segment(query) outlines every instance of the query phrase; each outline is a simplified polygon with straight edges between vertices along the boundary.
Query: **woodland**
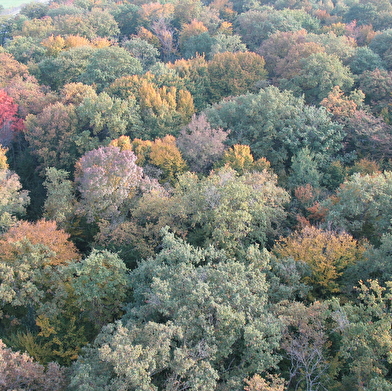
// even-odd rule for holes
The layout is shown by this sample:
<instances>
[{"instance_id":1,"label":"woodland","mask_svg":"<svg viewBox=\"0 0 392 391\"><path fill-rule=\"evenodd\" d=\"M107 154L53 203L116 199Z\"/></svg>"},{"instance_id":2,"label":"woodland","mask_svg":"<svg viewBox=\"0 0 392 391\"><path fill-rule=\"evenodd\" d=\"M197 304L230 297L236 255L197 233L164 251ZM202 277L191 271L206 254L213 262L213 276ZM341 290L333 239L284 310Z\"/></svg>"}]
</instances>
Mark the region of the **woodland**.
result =
<instances>
[{"instance_id":1,"label":"woodland","mask_svg":"<svg viewBox=\"0 0 392 391\"><path fill-rule=\"evenodd\" d=\"M392 1L386 0L52 0L47 3L30 2L16 15L0 15L0 391L67 391L392 391Z\"/></svg>"}]
</instances>

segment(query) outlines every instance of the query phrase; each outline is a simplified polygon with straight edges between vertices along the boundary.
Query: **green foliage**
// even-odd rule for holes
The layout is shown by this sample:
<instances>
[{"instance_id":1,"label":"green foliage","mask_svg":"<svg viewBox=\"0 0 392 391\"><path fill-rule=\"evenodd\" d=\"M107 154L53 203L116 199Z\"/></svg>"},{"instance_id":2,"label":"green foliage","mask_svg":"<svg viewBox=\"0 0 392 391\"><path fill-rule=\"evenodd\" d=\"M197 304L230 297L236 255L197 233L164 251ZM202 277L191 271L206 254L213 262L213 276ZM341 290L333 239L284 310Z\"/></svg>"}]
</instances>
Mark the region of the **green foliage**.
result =
<instances>
[{"instance_id":1,"label":"green foliage","mask_svg":"<svg viewBox=\"0 0 392 391\"><path fill-rule=\"evenodd\" d=\"M337 191L335 196L325 201L324 205L327 209L326 221L332 224L336 227L347 231L357 238L366 238L371 242L375 244L379 244L383 234L389 232L390 228L391 211L389 207L391 194L392 172L385 172L362 176L359 174L354 174L345 181Z\"/></svg>"},{"instance_id":2,"label":"green foliage","mask_svg":"<svg viewBox=\"0 0 392 391\"><path fill-rule=\"evenodd\" d=\"M255 372L261 372L273 366L278 357L274 351L279 339L279 325L266 311L266 285L263 270L267 261L266 256L256 251L252 257L250 252L246 263L241 263L228 259L220 252L211 247L204 249L195 248L176 238L167 232L163 240L163 249L157 257L140 263L139 267L130 274L134 291L134 301L129 304L127 313L121 322L107 326L98 337L92 347L87 350L74 367L71 385L75 390L84 390L87 382L95 387L104 387L108 389L131 388L143 390L172 389L176 384L206 391L217 388L217 382L227 390L236 390L241 386L243 378ZM129 360L122 360L125 354Z\"/></svg>"},{"instance_id":3,"label":"green foliage","mask_svg":"<svg viewBox=\"0 0 392 391\"><path fill-rule=\"evenodd\" d=\"M16 37L9 42L8 42L6 47L7 51L13 55L16 60L22 63L26 64L30 61L38 62L43 59L45 53L45 49L41 46L37 40L31 37L27 37L19 36L21 37Z\"/></svg>"},{"instance_id":4,"label":"green foliage","mask_svg":"<svg viewBox=\"0 0 392 391\"><path fill-rule=\"evenodd\" d=\"M360 282L358 292L359 304L355 305L350 303L336 309L334 317L338 325L335 332L340 336L339 353L341 361L340 365L342 374L342 389L348 388L355 390L374 389L378 383L380 390L391 390L392 383L389 373L391 366L390 350L392 345L390 300L391 296L391 282L387 283L385 287L379 285L376 280L371 280L366 283Z\"/></svg>"},{"instance_id":5,"label":"green foliage","mask_svg":"<svg viewBox=\"0 0 392 391\"><path fill-rule=\"evenodd\" d=\"M87 46L83 46L79 47L74 47L60 52L58 56L53 58L49 57L43 59L38 65L37 77L41 82L42 84L47 85L56 90L61 88L66 84L80 81L81 76L85 71L89 63L91 55L98 49Z\"/></svg>"},{"instance_id":6,"label":"green foliage","mask_svg":"<svg viewBox=\"0 0 392 391\"><path fill-rule=\"evenodd\" d=\"M292 158L291 173L288 179L288 183L289 187L293 189L299 186L309 184L315 189L319 188L320 184L321 174L318 170L317 165L314 160L314 158L307 147L297 152L299 153Z\"/></svg>"},{"instance_id":7,"label":"green foliage","mask_svg":"<svg viewBox=\"0 0 392 391\"><path fill-rule=\"evenodd\" d=\"M366 71L373 71L378 68L379 69L383 69L383 63L379 55L367 47L357 47L354 53L351 57L348 64L352 73L356 75L361 74Z\"/></svg>"},{"instance_id":8,"label":"green foliage","mask_svg":"<svg viewBox=\"0 0 392 391\"><path fill-rule=\"evenodd\" d=\"M249 244L257 243L264 247L276 233L285 216L284 205L289 199L288 194L281 188L277 187L275 175L265 171L257 173L246 173L240 177L233 169L224 168L212 173L207 178L200 180L193 174L185 174L180 177L174 193L175 205L179 206L178 210L186 213L180 223L187 227L189 240L197 244L213 244L219 248L223 248L230 252L243 252Z\"/></svg>"},{"instance_id":9,"label":"green foliage","mask_svg":"<svg viewBox=\"0 0 392 391\"><path fill-rule=\"evenodd\" d=\"M121 99L114 97L110 97L105 91L100 94L86 97L76 109L78 117L78 127L82 130L88 130L91 136L101 141L113 139L127 133L132 134L139 131L141 125L141 121L137 105L134 99ZM78 152L84 153L89 150L81 144Z\"/></svg>"},{"instance_id":10,"label":"green foliage","mask_svg":"<svg viewBox=\"0 0 392 391\"><path fill-rule=\"evenodd\" d=\"M139 60L131 55L128 51L123 48L113 46L109 47L98 49L92 53L87 65L85 72L80 75L80 81L92 85L96 85L98 91L100 92L118 78L125 75L133 75L142 73L142 66Z\"/></svg>"},{"instance_id":11,"label":"green foliage","mask_svg":"<svg viewBox=\"0 0 392 391\"><path fill-rule=\"evenodd\" d=\"M115 254L105 251L98 251L94 250L88 257L79 262L74 262L67 266L66 272L70 277L70 285L73 291L72 294L76 307L80 309L91 323L93 323L98 330L104 325L112 321L120 314L122 305L125 301L129 285L127 270L123 261Z\"/></svg>"},{"instance_id":12,"label":"green foliage","mask_svg":"<svg viewBox=\"0 0 392 391\"><path fill-rule=\"evenodd\" d=\"M354 83L354 79L348 67L344 66L337 56L324 53L315 53L305 59L301 60L301 69L300 73L289 80L282 79L279 84L284 88L293 90L296 94L304 94L307 102L313 104L319 103L322 99L326 98L333 87L338 86L344 91L350 90Z\"/></svg>"},{"instance_id":13,"label":"green foliage","mask_svg":"<svg viewBox=\"0 0 392 391\"><path fill-rule=\"evenodd\" d=\"M315 161L321 170L332 157L337 155L342 147L342 126L333 122L330 115L322 108L306 106L303 99L295 97L288 91L281 92L275 86L260 90L259 94L248 94L224 101L205 111L208 119L212 126L218 126L226 130L230 129L229 140L230 144L244 144L249 145L256 159L264 157L271 163L271 167L280 175L289 169L292 157L302 149L306 147L314 154Z\"/></svg>"},{"instance_id":14,"label":"green foliage","mask_svg":"<svg viewBox=\"0 0 392 391\"><path fill-rule=\"evenodd\" d=\"M268 38L272 34L278 31L297 31L303 28L307 29L309 31L316 31L319 27L319 21L302 10L292 10L288 9L280 10L276 10L271 7L266 6L259 10L250 10L239 15L236 21L238 34L242 37L244 43L252 50L256 50L264 40Z\"/></svg>"},{"instance_id":15,"label":"green foliage","mask_svg":"<svg viewBox=\"0 0 392 391\"><path fill-rule=\"evenodd\" d=\"M59 228L62 228L71 233L75 228L76 199L74 186L71 180L69 180L69 173L63 170L59 170L53 167L51 167L46 169L46 177L43 186L45 187L47 194L44 205L44 211L43 216L49 220L56 221Z\"/></svg>"},{"instance_id":16,"label":"green foliage","mask_svg":"<svg viewBox=\"0 0 392 391\"><path fill-rule=\"evenodd\" d=\"M30 201L27 190L22 190L19 176L15 173L9 170L7 165L5 156L6 150L2 148L0 150L0 156L2 163L0 170L0 231L4 232L12 225L16 222L16 218L23 216L26 212L26 208Z\"/></svg>"},{"instance_id":17,"label":"green foliage","mask_svg":"<svg viewBox=\"0 0 392 391\"><path fill-rule=\"evenodd\" d=\"M136 37L130 40L126 41L122 45L122 47L129 51L132 55L140 61L143 66L143 70L147 70L158 61L159 51L152 45L146 41L140 38Z\"/></svg>"}]
</instances>

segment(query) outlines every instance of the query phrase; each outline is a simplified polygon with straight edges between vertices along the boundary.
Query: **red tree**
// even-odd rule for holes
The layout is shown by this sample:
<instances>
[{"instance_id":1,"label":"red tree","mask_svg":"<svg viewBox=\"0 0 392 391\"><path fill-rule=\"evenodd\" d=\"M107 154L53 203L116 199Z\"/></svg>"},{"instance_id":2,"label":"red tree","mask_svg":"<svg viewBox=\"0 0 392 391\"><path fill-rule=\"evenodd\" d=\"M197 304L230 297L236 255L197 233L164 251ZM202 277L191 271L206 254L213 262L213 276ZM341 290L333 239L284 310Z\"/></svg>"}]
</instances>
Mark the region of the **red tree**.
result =
<instances>
[{"instance_id":1,"label":"red tree","mask_svg":"<svg viewBox=\"0 0 392 391\"><path fill-rule=\"evenodd\" d=\"M4 146L8 146L12 141L14 136L14 132L20 131L24 129L24 123L22 119L17 116L18 109L18 105L14 103L14 101L4 90L0 90L0 143Z\"/></svg>"}]
</instances>

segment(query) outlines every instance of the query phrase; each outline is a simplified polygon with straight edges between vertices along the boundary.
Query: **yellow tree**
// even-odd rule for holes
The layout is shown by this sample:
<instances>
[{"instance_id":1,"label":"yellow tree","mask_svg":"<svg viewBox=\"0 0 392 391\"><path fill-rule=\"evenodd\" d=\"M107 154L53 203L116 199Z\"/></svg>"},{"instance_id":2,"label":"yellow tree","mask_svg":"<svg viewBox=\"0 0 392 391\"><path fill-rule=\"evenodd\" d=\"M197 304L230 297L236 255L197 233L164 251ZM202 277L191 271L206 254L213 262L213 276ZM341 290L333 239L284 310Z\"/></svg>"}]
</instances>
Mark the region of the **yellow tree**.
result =
<instances>
[{"instance_id":1,"label":"yellow tree","mask_svg":"<svg viewBox=\"0 0 392 391\"><path fill-rule=\"evenodd\" d=\"M53 36L55 35L51 35L51 36L45 39L41 42L41 45L45 47L47 50L47 55L52 56L57 56L59 52L65 48L65 39L59 35Z\"/></svg>"},{"instance_id":2,"label":"yellow tree","mask_svg":"<svg viewBox=\"0 0 392 391\"><path fill-rule=\"evenodd\" d=\"M264 67L265 63L264 58L257 54L252 52L239 52L235 53L227 52L222 53L217 53L208 64L208 71L211 81L211 94L214 101L218 101L227 96L244 94L253 88L256 82L266 79L267 72Z\"/></svg>"},{"instance_id":3,"label":"yellow tree","mask_svg":"<svg viewBox=\"0 0 392 391\"><path fill-rule=\"evenodd\" d=\"M363 244L358 243L350 234L343 232L336 232L328 230L324 230L311 226L305 226L302 230L294 232L290 237L283 238L274 246L273 251L279 258L291 257L298 261L302 261L306 263L310 266L312 272L310 276L304 277L305 281L314 287L313 291L316 296L332 294L339 292L339 279L346 268L361 259L366 248Z\"/></svg>"},{"instance_id":4,"label":"yellow tree","mask_svg":"<svg viewBox=\"0 0 392 391\"><path fill-rule=\"evenodd\" d=\"M175 137L167 134L164 138L160 139L156 139L151 146L150 158L150 162L154 165L160 168L163 172L162 181L168 181L173 183L177 176L179 174L183 173L186 169L186 163L182 157L180 152L177 147Z\"/></svg>"},{"instance_id":5,"label":"yellow tree","mask_svg":"<svg viewBox=\"0 0 392 391\"><path fill-rule=\"evenodd\" d=\"M122 136L114 140L110 144L110 146L119 147L121 151L130 150L134 152L137 157L136 164L144 167L147 165L151 165L156 167L161 171L162 171L160 180L164 182L168 181L173 183L176 177L187 169L186 163L182 157L181 153L177 147L175 136L167 135L161 139L159 138L153 141L148 140L134 139L132 142L128 136Z\"/></svg>"},{"instance_id":6,"label":"yellow tree","mask_svg":"<svg viewBox=\"0 0 392 391\"><path fill-rule=\"evenodd\" d=\"M225 165L230 167L242 175L245 171L261 171L270 169L270 164L267 159L261 158L256 161L255 162L249 146L245 145L236 144L231 148L224 152L220 166L221 165Z\"/></svg>"}]
</instances>

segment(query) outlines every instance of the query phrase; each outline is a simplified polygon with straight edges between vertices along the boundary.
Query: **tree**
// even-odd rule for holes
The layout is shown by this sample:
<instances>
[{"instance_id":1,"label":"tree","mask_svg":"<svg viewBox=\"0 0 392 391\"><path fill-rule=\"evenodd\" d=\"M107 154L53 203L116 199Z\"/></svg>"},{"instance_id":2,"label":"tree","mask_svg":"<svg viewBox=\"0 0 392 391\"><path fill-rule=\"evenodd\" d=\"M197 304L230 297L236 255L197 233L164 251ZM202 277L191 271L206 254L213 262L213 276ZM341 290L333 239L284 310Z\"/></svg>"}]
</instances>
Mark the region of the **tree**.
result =
<instances>
[{"instance_id":1,"label":"tree","mask_svg":"<svg viewBox=\"0 0 392 391\"><path fill-rule=\"evenodd\" d=\"M208 70L208 64L204 57L200 56L195 56L197 57L187 60L183 59L177 60L172 64L169 63L169 68L175 70L175 71L183 81L187 89L191 94L193 98L195 106L197 112L204 108L211 102L210 89L210 76Z\"/></svg>"},{"instance_id":2,"label":"tree","mask_svg":"<svg viewBox=\"0 0 392 391\"><path fill-rule=\"evenodd\" d=\"M143 80L138 91L138 95L141 117L146 130L141 137L150 139L163 138L166 134L177 135L182 126L188 123L195 111L192 96L189 91L182 89L178 89L174 86L167 87L164 85L159 88L156 84Z\"/></svg>"},{"instance_id":3,"label":"tree","mask_svg":"<svg viewBox=\"0 0 392 391\"><path fill-rule=\"evenodd\" d=\"M136 158L135 154L131 151L126 150L122 151L117 147L108 146L110 147L101 147L95 150L88 152L79 159L76 165L75 182L81 195L81 199L79 205L79 213L85 216L89 222L97 222L102 219L113 222L125 217L129 203L140 185L143 173L142 169L135 164Z\"/></svg>"},{"instance_id":4,"label":"tree","mask_svg":"<svg viewBox=\"0 0 392 391\"><path fill-rule=\"evenodd\" d=\"M73 182L69 178L69 173L63 170L59 170L53 167L48 167L45 172L45 181L42 183L46 190L46 198L44 204L44 211L43 215L45 219L51 220L56 222L58 227L65 230L67 232L72 232L73 223L75 222L76 208L76 196Z\"/></svg>"},{"instance_id":5,"label":"tree","mask_svg":"<svg viewBox=\"0 0 392 391\"><path fill-rule=\"evenodd\" d=\"M348 303L341 306L335 305L333 317L337 325L333 338L339 338L339 347L341 385L342 389L350 388L356 391L363 390L365 387L370 390L391 390L392 382L389 372L392 364L389 355L392 344L391 331L391 310L390 306L391 292L391 283L387 282L385 286L380 285L376 280L370 280L366 282L359 281L357 292L358 304Z\"/></svg>"},{"instance_id":6,"label":"tree","mask_svg":"<svg viewBox=\"0 0 392 391\"><path fill-rule=\"evenodd\" d=\"M275 311L284 325L283 334L281 345L285 355L290 362L288 387L296 389L302 389L308 391L325 389L328 381L328 372L330 364L328 361L329 357L328 350L330 342L327 327L327 322L329 315L328 306L328 302L319 302L317 301L306 307L303 303L297 302L279 306Z\"/></svg>"},{"instance_id":7,"label":"tree","mask_svg":"<svg viewBox=\"0 0 392 391\"><path fill-rule=\"evenodd\" d=\"M5 88L16 76L25 77L29 74L27 66L15 60L11 54L4 52L0 52L0 58L2 65L0 72L0 88Z\"/></svg>"},{"instance_id":8,"label":"tree","mask_svg":"<svg viewBox=\"0 0 392 391\"><path fill-rule=\"evenodd\" d=\"M309 184L312 188L317 189L320 187L321 174L318 170L317 165L314 160L314 156L310 152L307 147L298 152L298 154L292 157L291 171L290 175L287 180L288 186L292 189Z\"/></svg>"},{"instance_id":9,"label":"tree","mask_svg":"<svg viewBox=\"0 0 392 391\"><path fill-rule=\"evenodd\" d=\"M325 48L325 52L330 55L335 55L346 65L350 57L355 53L356 47L356 43L354 38L347 35L348 34L343 34L338 35L332 32L321 34L311 33L306 36L306 41L315 43Z\"/></svg>"},{"instance_id":10,"label":"tree","mask_svg":"<svg viewBox=\"0 0 392 391\"><path fill-rule=\"evenodd\" d=\"M80 81L81 81L87 84L95 84L99 93L118 78L125 75L142 74L142 66L139 60L132 56L128 51L123 48L112 46L99 49L93 52L86 67L86 69L80 76Z\"/></svg>"},{"instance_id":11,"label":"tree","mask_svg":"<svg viewBox=\"0 0 392 391\"><path fill-rule=\"evenodd\" d=\"M279 78L290 79L296 76L300 73L303 66L304 61L310 56L316 53L321 53L325 52L325 48L317 43L311 42L306 42L302 43L298 43L292 46L285 57L281 58L276 64L276 68L274 71L279 81Z\"/></svg>"},{"instance_id":12,"label":"tree","mask_svg":"<svg viewBox=\"0 0 392 391\"><path fill-rule=\"evenodd\" d=\"M83 390L87 380L95 388L111 387L115 388L170 389L185 387L206 391L222 386L225 390L239 390L245 376L266 370L276 363L277 357L275 351L279 338L279 327L274 318L266 312L266 287L264 270L266 259L263 254L250 250L247 262L241 263L226 258L224 254L211 247L204 249L195 248L176 238L172 234L166 233L163 240L163 250L155 257L142 262L131 274L131 283L134 289L133 301L128 305L128 311L121 322L107 326L95 341L94 345L87 349L73 368L71 387L76 390ZM121 359L125 353L130 360Z\"/></svg>"},{"instance_id":13,"label":"tree","mask_svg":"<svg viewBox=\"0 0 392 391\"><path fill-rule=\"evenodd\" d=\"M194 115L191 122L182 129L176 141L179 149L187 162L192 171L204 173L208 173L222 155L225 148L224 142L229 134L221 129L222 128L213 129L207 119L206 115L202 113L198 116Z\"/></svg>"},{"instance_id":14,"label":"tree","mask_svg":"<svg viewBox=\"0 0 392 391\"><path fill-rule=\"evenodd\" d=\"M23 216L26 212L26 206L30 203L30 199L28 195L28 191L22 189L19 176L15 173L9 170L6 157L6 149L0 147L0 226L0 230L3 232L13 225L18 217Z\"/></svg>"},{"instance_id":15,"label":"tree","mask_svg":"<svg viewBox=\"0 0 392 391\"><path fill-rule=\"evenodd\" d=\"M75 140L77 132L78 119L76 113L74 105L66 105L60 102L44 107L43 112L36 115L29 114L26 119L26 126L25 137L28 142L33 154L37 156L39 163L41 164L40 169L41 173L46 167L52 167L69 170L73 167L74 163L78 156L76 149Z\"/></svg>"},{"instance_id":16,"label":"tree","mask_svg":"<svg viewBox=\"0 0 392 391\"><path fill-rule=\"evenodd\" d=\"M11 390L22 389L26 387L31 390L35 391L42 390L46 391L55 390L60 391L65 390L66 382L65 369L55 363L51 363L46 367L34 361L28 354L19 352L14 352L10 349L0 339L0 375L2 380L1 384L4 389Z\"/></svg>"},{"instance_id":17,"label":"tree","mask_svg":"<svg viewBox=\"0 0 392 391\"><path fill-rule=\"evenodd\" d=\"M24 123L22 119L18 117L18 105L14 103L14 101L4 90L0 90L0 141L3 147L7 147L11 144L15 137L14 134L24 129Z\"/></svg>"},{"instance_id":18,"label":"tree","mask_svg":"<svg viewBox=\"0 0 392 391\"><path fill-rule=\"evenodd\" d=\"M374 52L368 47L357 47L355 52L350 58L348 64L352 73L356 75L359 75L366 71L373 71L378 68L379 69L383 69L383 63L379 55Z\"/></svg>"},{"instance_id":19,"label":"tree","mask_svg":"<svg viewBox=\"0 0 392 391\"><path fill-rule=\"evenodd\" d=\"M280 175L289 169L292 156L296 155L301 149L307 147L315 156L315 160L321 170L342 148L342 126L332 121L329 113L323 108L318 108L305 105L304 100L293 96L289 91L279 91L275 86L260 90L259 94L248 94L223 101L209 109L205 110L208 119L213 127L221 127L226 131L230 129L228 143L249 145L256 160L263 157L267 159L271 164L272 169Z\"/></svg>"},{"instance_id":20,"label":"tree","mask_svg":"<svg viewBox=\"0 0 392 391\"><path fill-rule=\"evenodd\" d=\"M315 31L319 28L319 21L315 18L311 16L303 10L289 10L291 9L277 10L268 6L261 10L250 10L241 14L237 17L237 33L241 36L244 43L246 43L250 50L256 50L260 45L265 40L272 34L278 31L284 32L293 31L297 31L305 28L308 32Z\"/></svg>"},{"instance_id":21,"label":"tree","mask_svg":"<svg viewBox=\"0 0 392 391\"><path fill-rule=\"evenodd\" d=\"M133 4L128 3L122 4L121 3L116 5L116 7L112 8L110 12L114 17L120 30L121 36L129 36L133 34L136 34L141 22L140 19L140 6Z\"/></svg>"},{"instance_id":22,"label":"tree","mask_svg":"<svg viewBox=\"0 0 392 391\"><path fill-rule=\"evenodd\" d=\"M99 331L101 327L114 320L121 314L121 308L125 301L129 287L129 280L127 268L124 263L117 255L107 251L100 251L94 250L86 258L79 262L74 262L68 265L66 272L71 277L69 282L72 290L72 295L76 305Z\"/></svg>"},{"instance_id":23,"label":"tree","mask_svg":"<svg viewBox=\"0 0 392 391\"><path fill-rule=\"evenodd\" d=\"M275 175L267 171L248 173L240 176L232 168L224 168L211 173L207 178L198 180L195 174L185 174L178 178L178 183L174 190L173 207L177 208L178 222L183 226L182 231L188 231L188 240L192 243L199 245L213 244L218 248L226 249L229 253L242 254L248 245L256 243L265 246L269 244L273 237L277 234L285 216L284 206L289 200L288 194L281 188L277 186Z\"/></svg>"},{"instance_id":24,"label":"tree","mask_svg":"<svg viewBox=\"0 0 392 391\"><path fill-rule=\"evenodd\" d=\"M257 374L249 379L245 379L245 383L248 385L243 389L246 391L283 391L286 384L286 381L277 375L273 375L267 376L268 380L267 381L259 375Z\"/></svg>"},{"instance_id":25,"label":"tree","mask_svg":"<svg viewBox=\"0 0 392 391\"><path fill-rule=\"evenodd\" d=\"M222 158L220 162L218 162L217 166L224 166L232 168L236 171L241 175L247 172L268 170L270 168L270 164L265 158L261 158L256 161L255 162L249 146L236 144L231 147L232 148L226 150L223 154Z\"/></svg>"},{"instance_id":26,"label":"tree","mask_svg":"<svg viewBox=\"0 0 392 391\"><path fill-rule=\"evenodd\" d=\"M304 278L304 281L313 287L313 295L319 298L339 292L340 286L340 279L345 269L360 260L365 250L352 236L346 233L340 233L324 230L309 226L305 226L301 231L297 231L286 238L282 238L275 245L273 251L279 258L292 257L297 261L302 261L308 264L311 269L311 275Z\"/></svg>"},{"instance_id":27,"label":"tree","mask_svg":"<svg viewBox=\"0 0 392 391\"><path fill-rule=\"evenodd\" d=\"M390 230L390 224L391 212L389 208L389 201L391 194L392 172L386 171L383 173L377 173L370 175L365 175L355 174L348 178L340 187L337 191L335 196L325 201L324 205L327 209L326 221L333 225L334 227L346 230L356 238L366 238L372 243L379 244L381 237Z\"/></svg>"},{"instance_id":28,"label":"tree","mask_svg":"<svg viewBox=\"0 0 392 391\"><path fill-rule=\"evenodd\" d=\"M11 41L7 43L7 52L13 55L16 60L22 63L27 65L29 61L38 62L42 60L45 54L45 49L39 44L38 40L31 37L19 36L15 36Z\"/></svg>"},{"instance_id":29,"label":"tree","mask_svg":"<svg viewBox=\"0 0 392 391\"><path fill-rule=\"evenodd\" d=\"M61 229L58 229L55 221L39 220L33 224L26 221L20 221L0 237L1 250L0 258L2 262L11 262L12 258L23 255L24 247L17 244L26 239L32 246L37 245L47 246L48 251L46 261L46 265L62 265L74 260L80 259L80 254L72 242L70 242L70 236Z\"/></svg>"},{"instance_id":30,"label":"tree","mask_svg":"<svg viewBox=\"0 0 392 391\"><path fill-rule=\"evenodd\" d=\"M140 132L141 124L141 120L137 103L132 98L124 99L109 96L106 92L102 92L97 95L95 93L85 97L81 103L77 106L76 110L78 118L78 125L79 129L87 134L92 140L99 144L108 140L118 137L123 134L128 134L133 135ZM87 145L83 145L83 142L77 141L79 145L79 149L83 153L89 149Z\"/></svg>"},{"instance_id":31,"label":"tree","mask_svg":"<svg viewBox=\"0 0 392 391\"><path fill-rule=\"evenodd\" d=\"M211 54L212 56L218 53L230 52L234 53L241 52L246 52L247 50L246 45L242 41L240 36L235 34L229 35L222 33L218 33L220 34L215 35L211 49Z\"/></svg>"},{"instance_id":32,"label":"tree","mask_svg":"<svg viewBox=\"0 0 392 391\"><path fill-rule=\"evenodd\" d=\"M97 49L90 46L75 46L61 52L59 54L56 58L47 58L42 60L38 65L39 72L38 79L44 84L49 86L53 89L58 90L66 84L80 81L82 75L86 70L92 55Z\"/></svg>"},{"instance_id":33,"label":"tree","mask_svg":"<svg viewBox=\"0 0 392 391\"><path fill-rule=\"evenodd\" d=\"M373 112L377 114L389 107L391 92L392 94L392 73L386 70L380 69L376 69L372 71L365 71L359 78L359 85L360 89L364 92L366 97L365 102L370 105Z\"/></svg>"},{"instance_id":34,"label":"tree","mask_svg":"<svg viewBox=\"0 0 392 391\"><path fill-rule=\"evenodd\" d=\"M264 58L266 63L265 66L270 76L275 76L276 68L279 61L287 56L291 48L296 45L301 43L305 43L307 31L303 29L297 31L278 31L272 34L266 39L262 43L258 49L257 52Z\"/></svg>"},{"instance_id":35,"label":"tree","mask_svg":"<svg viewBox=\"0 0 392 391\"><path fill-rule=\"evenodd\" d=\"M335 86L339 86L344 91L349 90L354 85L354 80L348 67L344 66L337 56L324 53L315 53L300 61L301 67L300 73L289 80L282 79L279 84L284 88L290 89L294 91L298 94L304 94L307 102L313 104L318 103L323 99L328 96L328 94Z\"/></svg>"},{"instance_id":36,"label":"tree","mask_svg":"<svg viewBox=\"0 0 392 391\"><path fill-rule=\"evenodd\" d=\"M38 18L28 19L24 21L19 31L15 31L15 35L30 37L41 39L47 38L55 32L55 27L52 18L48 16L44 16L46 17Z\"/></svg>"},{"instance_id":37,"label":"tree","mask_svg":"<svg viewBox=\"0 0 392 391\"><path fill-rule=\"evenodd\" d=\"M214 101L218 101L224 97L243 94L253 88L258 81L264 80L266 76L266 72L264 68L265 63L263 57L251 52L241 52L233 53L228 52L216 54L208 64L208 70L210 77L211 93Z\"/></svg>"},{"instance_id":38,"label":"tree","mask_svg":"<svg viewBox=\"0 0 392 391\"><path fill-rule=\"evenodd\" d=\"M161 181L164 182L175 183L176 177L186 170L186 164L181 155L181 153L178 149L176 145L176 140L172 135L168 135L163 138L154 140L151 146L149 157L149 162L153 165L157 167L162 170L162 174Z\"/></svg>"},{"instance_id":39,"label":"tree","mask_svg":"<svg viewBox=\"0 0 392 391\"><path fill-rule=\"evenodd\" d=\"M146 41L138 37L135 37L131 39L126 41L122 45L122 47L129 51L132 55L140 61L143 66L143 70L147 70L158 61L159 51L152 45Z\"/></svg>"}]
</instances>

